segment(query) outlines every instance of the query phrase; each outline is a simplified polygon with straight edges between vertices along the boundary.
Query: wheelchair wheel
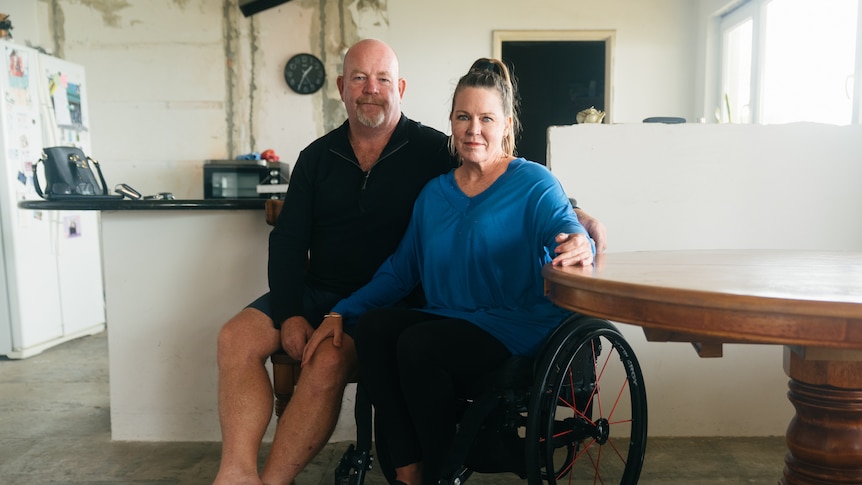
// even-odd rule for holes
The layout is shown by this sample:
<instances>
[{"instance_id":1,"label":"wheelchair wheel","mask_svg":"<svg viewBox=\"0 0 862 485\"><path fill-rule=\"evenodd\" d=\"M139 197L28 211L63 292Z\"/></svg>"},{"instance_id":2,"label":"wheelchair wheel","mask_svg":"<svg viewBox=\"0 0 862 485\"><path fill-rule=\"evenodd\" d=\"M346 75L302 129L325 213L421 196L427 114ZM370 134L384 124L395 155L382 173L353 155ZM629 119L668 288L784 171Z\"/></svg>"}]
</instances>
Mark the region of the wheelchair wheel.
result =
<instances>
[{"instance_id":1,"label":"wheelchair wheel","mask_svg":"<svg viewBox=\"0 0 862 485\"><path fill-rule=\"evenodd\" d=\"M644 458L647 434L647 415L646 394L640 366L631 348L611 322L590 317L576 316L565 322L549 340L539 358L527 413L526 438L526 462L529 485L565 483L605 483L633 484L638 481Z\"/></svg>"}]
</instances>

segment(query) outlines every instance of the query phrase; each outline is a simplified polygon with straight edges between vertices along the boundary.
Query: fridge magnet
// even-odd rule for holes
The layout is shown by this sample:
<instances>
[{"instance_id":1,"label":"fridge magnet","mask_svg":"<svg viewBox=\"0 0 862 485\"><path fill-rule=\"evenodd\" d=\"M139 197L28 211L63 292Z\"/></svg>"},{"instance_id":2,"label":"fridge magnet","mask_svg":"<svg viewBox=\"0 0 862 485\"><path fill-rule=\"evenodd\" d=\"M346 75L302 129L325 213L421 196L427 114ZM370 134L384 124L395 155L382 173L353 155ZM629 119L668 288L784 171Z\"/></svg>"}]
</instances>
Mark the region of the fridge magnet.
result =
<instances>
[{"instance_id":1,"label":"fridge magnet","mask_svg":"<svg viewBox=\"0 0 862 485\"><path fill-rule=\"evenodd\" d=\"M9 77L9 87L17 89L27 89L29 85L29 78L28 59L25 53L19 51L11 47L7 47L7 66Z\"/></svg>"},{"instance_id":2,"label":"fridge magnet","mask_svg":"<svg viewBox=\"0 0 862 485\"><path fill-rule=\"evenodd\" d=\"M72 238L81 236L80 216L78 215L64 217L64 232L67 238Z\"/></svg>"},{"instance_id":3,"label":"fridge magnet","mask_svg":"<svg viewBox=\"0 0 862 485\"><path fill-rule=\"evenodd\" d=\"M53 103L54 111L56 122L59 126L71 125L73 120L71 115L72 109L69 101L68 90L68 81L65 75L59 72L49 76L48 80L49 84L49 93Z\"/></svg>"}]
</instances>

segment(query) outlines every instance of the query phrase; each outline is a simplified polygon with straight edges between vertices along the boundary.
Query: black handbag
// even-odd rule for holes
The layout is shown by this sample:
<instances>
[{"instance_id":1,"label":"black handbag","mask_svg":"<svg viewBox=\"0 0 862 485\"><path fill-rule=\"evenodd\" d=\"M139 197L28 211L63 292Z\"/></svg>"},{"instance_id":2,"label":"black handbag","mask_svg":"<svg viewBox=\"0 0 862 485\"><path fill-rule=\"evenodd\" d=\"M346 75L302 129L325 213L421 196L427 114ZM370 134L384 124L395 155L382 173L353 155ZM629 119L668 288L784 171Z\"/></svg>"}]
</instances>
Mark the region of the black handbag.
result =
<instances>
[{"instance_id":1,"label":"black handbag","mask_svg":"<svg viewBox=\"0 0 862 485\"><path fill-rule=\"evenodd\" d=\"M61 146L44 148L42 158L33 166L34 184L37 193L40 197L51 200L87 197L117 199L123 196L110 194L98 162L84 154L80 148L76 147ZM37 169L39 164L43 164L46 183L44 193L39 181Z\"/></svg>"}]
</instances>

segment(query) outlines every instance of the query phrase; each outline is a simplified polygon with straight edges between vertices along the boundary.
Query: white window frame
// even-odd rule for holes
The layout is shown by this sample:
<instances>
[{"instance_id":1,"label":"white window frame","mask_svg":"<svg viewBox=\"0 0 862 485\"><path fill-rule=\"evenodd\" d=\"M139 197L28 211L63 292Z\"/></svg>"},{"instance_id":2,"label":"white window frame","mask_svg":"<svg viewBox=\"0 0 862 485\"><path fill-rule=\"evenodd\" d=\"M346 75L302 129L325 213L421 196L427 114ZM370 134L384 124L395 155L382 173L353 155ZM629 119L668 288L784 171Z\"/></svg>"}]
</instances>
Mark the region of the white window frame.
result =
<instances>
[{"instance_id":1,"label":"white window frame","mask_svg":"<svg viewBox=\"0 0 862 485\"><path fill-rule=\"evenodd\" d=\"M751 112L751 123L757 124L762 123L762 84L763 76L762 61L765 50L765 23L767 3L771 0L745 0L719 17L718 23L716 44L721 52L717 59L718 66L715 98L719 104L717 108L721 114L721 122L727 122L727 112L724 101L724 64L725 33L745 20L751 18L753 22L751 73L752 78L750 84L751 90L749 104ZM853 92L851 124L862 124L862 0L860 4L857 10L857 34L855 58L855 71L853 85ZM828 2L823 2L824 8L828 8Z\"/></svg>"}]
</instances>

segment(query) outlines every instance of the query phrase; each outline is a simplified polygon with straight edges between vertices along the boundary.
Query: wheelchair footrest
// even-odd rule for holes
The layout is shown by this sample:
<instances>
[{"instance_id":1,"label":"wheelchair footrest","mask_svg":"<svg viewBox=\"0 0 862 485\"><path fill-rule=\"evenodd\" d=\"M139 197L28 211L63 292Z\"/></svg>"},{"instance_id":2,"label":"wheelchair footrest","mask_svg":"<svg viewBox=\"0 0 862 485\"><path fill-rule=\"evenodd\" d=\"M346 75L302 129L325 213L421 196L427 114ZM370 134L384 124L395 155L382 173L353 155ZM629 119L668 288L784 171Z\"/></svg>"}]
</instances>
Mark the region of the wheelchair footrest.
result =
<instances>
[{"instance_id":1,"label":"wheelchair footrest","mask_svg":"<svg viewBox=\"0 0 862 485\"><path fill-rule=\"evenodd\" d=\"M473 471L469 468L461 466L450 478L444 478L439 480L437 485L461 485L472 475Z\"/></svg>"},{"instance_id":2,"label":"wheelchair footrest","mask_svg":"<svg viewBox=\"0 0 862 485\"><path fill-rule=\"evenodd\" d=\"M351 444L345 452L340 460L338 465L335 469L335 485L362 485L366 472L372 468L373 457L370 451L361 451L357 449Z\"/></svg>"}]
</instances>

